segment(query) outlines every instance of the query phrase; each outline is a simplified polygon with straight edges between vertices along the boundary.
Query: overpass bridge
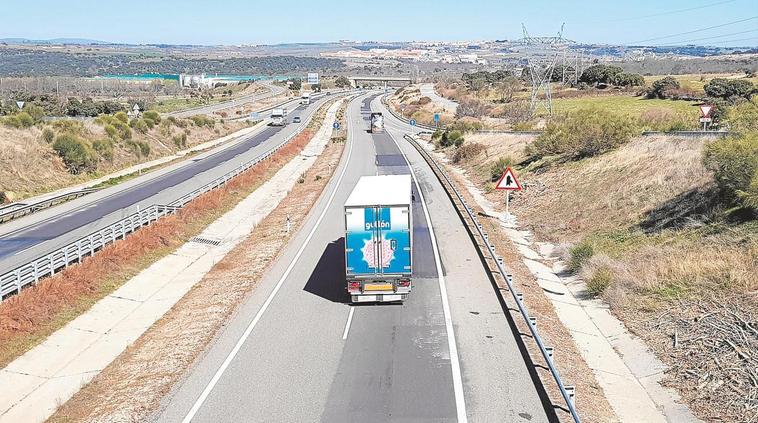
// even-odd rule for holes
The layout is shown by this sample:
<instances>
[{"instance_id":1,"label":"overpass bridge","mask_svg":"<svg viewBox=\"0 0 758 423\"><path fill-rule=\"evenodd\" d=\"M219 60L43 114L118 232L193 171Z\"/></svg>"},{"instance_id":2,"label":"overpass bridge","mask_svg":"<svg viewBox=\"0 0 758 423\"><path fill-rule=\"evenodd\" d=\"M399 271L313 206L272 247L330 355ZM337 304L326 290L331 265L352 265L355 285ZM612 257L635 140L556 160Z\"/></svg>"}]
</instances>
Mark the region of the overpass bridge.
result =
<instances>
[{"instance_id":1,"label":"overpass bridge","mask_svg":"<svg viewBox=\"0 0 758 423\"><path fill-rule=\"evenodd\" d=\"M397 86L402 85L408 85L416 82L415 78L407 77L393 77L385 76L376 75L372 76L349 76L348 78L352 86L355 87L365 85L368 83L382 83L385 87L389 85Z\"/></svg>"}]
</instances>

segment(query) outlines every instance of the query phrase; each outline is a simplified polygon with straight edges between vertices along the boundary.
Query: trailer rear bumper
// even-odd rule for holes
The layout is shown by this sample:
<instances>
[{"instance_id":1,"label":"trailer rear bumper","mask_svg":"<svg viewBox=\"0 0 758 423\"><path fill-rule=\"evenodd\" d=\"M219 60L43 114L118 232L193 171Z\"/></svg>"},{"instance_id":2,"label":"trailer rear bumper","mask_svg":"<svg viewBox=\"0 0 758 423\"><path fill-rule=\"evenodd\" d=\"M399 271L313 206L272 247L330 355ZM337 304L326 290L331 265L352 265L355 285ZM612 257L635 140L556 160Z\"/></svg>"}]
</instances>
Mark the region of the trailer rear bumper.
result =
<instances>
[{"instance_id":1,"label":"trailer rear bumper","mask_svg":"<svg viewBox=\"0 0 758 423\"><path fill-rule=\"evenodd\" d=\"M406 299L408 294L386 293L388 294L370 294L352 295L350 300L354 303L379 302L402 302Z\"/></svg>"}]
</instances>

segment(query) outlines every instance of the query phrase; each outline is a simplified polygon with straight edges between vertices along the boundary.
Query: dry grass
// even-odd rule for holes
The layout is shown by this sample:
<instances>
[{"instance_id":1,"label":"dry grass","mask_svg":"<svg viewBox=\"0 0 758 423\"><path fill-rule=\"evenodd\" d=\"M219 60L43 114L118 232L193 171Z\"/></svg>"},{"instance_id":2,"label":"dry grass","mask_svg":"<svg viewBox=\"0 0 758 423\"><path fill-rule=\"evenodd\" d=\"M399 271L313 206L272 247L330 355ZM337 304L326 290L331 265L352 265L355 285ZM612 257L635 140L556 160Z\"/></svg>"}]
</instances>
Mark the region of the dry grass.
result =
<instances>
[{"instance_id":1,"label":"dry grass","mask_svg":"<svg viewBox=\"0 0 758 423\"><path fill-rule=\"evenodd\" d=\"M0 368L37 344L150 264L171 252L231 208L259 186L298 153L309 141L313 133L307 129L281 149L270 159L255 166L220 188L205 194L190 203L175 215L166 217L131 235L127 239L110 245L94 256L85 259L82 264L70 267L0 304Z\"/></svg>"},{"instance_id":2,"label":"dry grass","mask_svg":"<svg viewBox=\"0 0 758 423\"><path fill-rule=\"evenodd\" d=\"M177 147L171 137L184 133L185 129L173 126L167 131L159 125L145 135L133 130L133 140L147 143L150 147L150 156L137 156L125 142L115 142L112 160L101 159L92 172L78 175L71 174L51 146L41 139L42 126L20 129L16 129L0 126L0 192L11 192L14 199L21 199L67 187L79 183L138 164L173 154L182 149L191 147L230 134L247 126L245 122L227 122L223 124L217 123L215 128L188 126L186 147ZM82 137L90 142L107 138L103 127L90 120L84 120Z\"/></svg>"},{"instance_id":3,"label":"dry grass","mask_svg":"<svg viewBox=\"0 0 758 423\"><path fill-rule=\"evenodd\" d=\"M287 216L292 220L293 229L300 226L325 187L342 154L344 143L330 143L305 176L304 183L296 185L283 201L256 227L250 236L233 250L221 261L178 303L161 319L89 384L59 409L50 421L76 421L99 422L124 421L145 421L159 405L163 397L204 350L239 304L257 285L261 277L289 240L297 231L283 232Z\"/></svg>"}]
</instances>

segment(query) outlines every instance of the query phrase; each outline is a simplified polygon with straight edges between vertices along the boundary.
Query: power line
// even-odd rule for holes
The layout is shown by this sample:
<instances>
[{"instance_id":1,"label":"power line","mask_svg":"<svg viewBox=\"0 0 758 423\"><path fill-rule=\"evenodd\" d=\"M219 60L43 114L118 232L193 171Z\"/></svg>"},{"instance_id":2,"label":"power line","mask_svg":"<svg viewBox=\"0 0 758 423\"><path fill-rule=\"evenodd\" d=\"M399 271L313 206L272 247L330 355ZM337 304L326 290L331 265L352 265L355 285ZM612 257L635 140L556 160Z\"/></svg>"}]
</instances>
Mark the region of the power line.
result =
<instances>
[{"instance_id":1,"label":"power line","mask_svg":"<svg viewBox=\"0 0 758 423\"><path fill-rule=\"evenodd\" d=\"M713 36L686 40L678 41L672 41L671 44L664 43L660 44L655 45L671 45L674 43L685 43L699 41L712 39L716 38L720 38L747 33L754 32L758 31L758 27L757 29L753 29L749 30L730 33Z\"/></svg>"},{"instance_id":2,"label":"power line","mask_svg":"<svg viewBox=\"0 0 758 423\"><path fill-rule=\"evenodd\" d=\"M700 32L708 30L727 26L756 19L758 16L753 16L751 17L726 23L698 29L690 31L657 37L631 42L626 44L636 44L651 41L669 38Z\"/></svg>"},{"instance_id":3,"label":"power line","mask_svg":"<svg viewBox=\"0 0 758 423\"><path fill-rule=\"evenodd\" d=\"M758 40L758 37L752 37L748 38L736 39L726 40L710 43L711 44L724 44L736 42L740 42L754 40Z\"/></svg>"},{"instance_id":4,"label":"power line","mask_svg":"<svg viewBox=\"0 0 758 423\"><path fill-rule=\"evenodd\" d=\"M630 21L650 18L655 17L664 16L692 11L721 5L733 2L737 0L727 0L723 1L687 8L673 10L646 15L636 16L626 18L612 19L606 19L602 20L581 22L581 24L605 24L610 23Z\"/></svg>"},{"instance_id":5,"label":"power line","mask_svg":"<svg viewBox=\"0 0 758 423\"><path fill-rule=\"evenodd\" d=\"M642 19L647 19L647 18L663 16L680 13L707 8L734 2L735 0L727 0L723 1L694 7L674 10L665 12L626 18L622 18L613 20L608 20L604 22L619 22Z\"/></svg>"}]
</instances>

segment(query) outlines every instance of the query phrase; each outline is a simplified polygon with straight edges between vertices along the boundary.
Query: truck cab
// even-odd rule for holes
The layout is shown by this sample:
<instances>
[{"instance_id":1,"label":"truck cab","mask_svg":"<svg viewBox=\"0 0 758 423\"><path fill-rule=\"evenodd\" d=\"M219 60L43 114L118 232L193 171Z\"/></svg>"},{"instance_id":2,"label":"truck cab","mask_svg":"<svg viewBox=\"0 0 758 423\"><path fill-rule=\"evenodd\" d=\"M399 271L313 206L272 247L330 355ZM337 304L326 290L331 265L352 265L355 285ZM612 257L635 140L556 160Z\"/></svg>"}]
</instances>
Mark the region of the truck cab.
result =
<instances>
[{"instance_id":1,"label":"truck cab","mask_svg":"<svg viewBox=\"0 0 758 423\"><path fill-rule=\"evenodd\" d=\"M372 112L369 117L370 123L370 133L379 133L384 132L384 121L382 113L378 112Z\"/></svg>"},{"instance_id":2,"label":"truck cab","mask_svg":"<svg viewBox=\"0 0 758 423\"><path fill-rule=\"evenodd\" d=\"M286 114L285 109L280 108L276 108L272 110L271 115L271 125L274 126L284 126L286 123L285 118Z\"/></svg>"},{"instance_id":3,"label":"truck cab","mask_svg":"<svg viewBox=\"0 0 758 423\"><path fill-rule=\"evenodd\" d=\"M346 288L353 303L370 302L403 302L411 292L413 226L411 204L411 175L382 175L380 176L364 176L360 178L344 205L345 221L345 244Z\"/></svg>"}]
</instances>

